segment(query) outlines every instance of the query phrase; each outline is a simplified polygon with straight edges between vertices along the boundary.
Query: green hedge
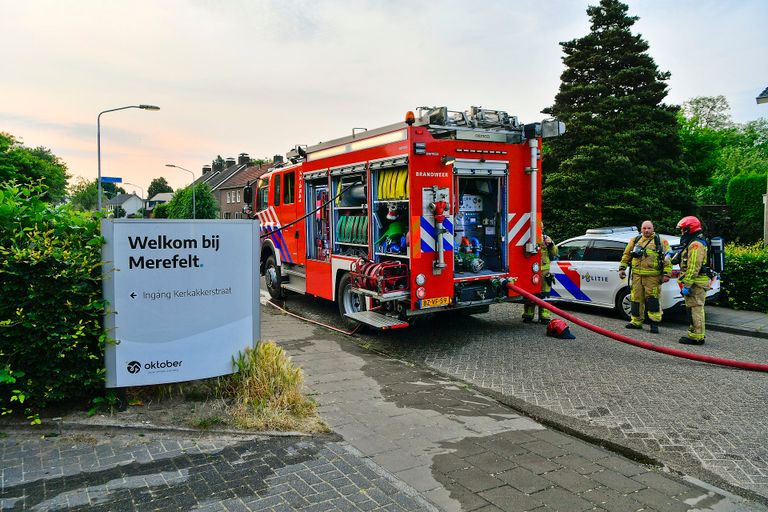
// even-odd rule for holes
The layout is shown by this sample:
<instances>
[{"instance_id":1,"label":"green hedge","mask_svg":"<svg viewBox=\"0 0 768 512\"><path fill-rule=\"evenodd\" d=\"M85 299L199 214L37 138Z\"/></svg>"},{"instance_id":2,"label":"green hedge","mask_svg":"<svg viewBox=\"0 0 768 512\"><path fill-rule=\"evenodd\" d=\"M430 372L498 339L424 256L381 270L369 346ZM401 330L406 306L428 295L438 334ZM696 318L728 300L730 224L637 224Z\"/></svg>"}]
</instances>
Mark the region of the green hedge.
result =
<instances>
[{"instance_id":1,"label":"green hedge","mask_svg":"<svg viewBox=\"0 0 768 512\"><path fill-rule=\"evenodd\" d=\"M103 352L104 343L103 322L104 305L101 286L101 246L103 242L97 221L89 214L72 211L67 205L55 207L44 201L44 188L7 184L0 187L0 288L2 295L0 302L0 409L4 415L14 410L23 412L32 417L42 408L85 397L102 390L104 385Z\"/></svg>"},{"instance_id":2,"label":"green hedge","mask_svg":"<svg viewBox=\"0 0 768 512\"><path fill-rule=\"evenodd\" d=\"M766 182L767 176L763 174L745 174L736 176L728 182L726 198L740 241L749 243L761 239L763 234L763 219L764 213L763 196L766 192Z\"/></svg>"},{"instance_id":3,"label":"green hedge","mask_svg":"<svg viewBox=\"0 0 768 512\"><path fill-rule=\"evenodd\" d=\"M726 268L722 276L722 289L725 299L725 305L734 309L750 310L768 313L768 250L761 241L751 245L743 246L732 244L726 244Z\"/></svg>"}]
</instances>

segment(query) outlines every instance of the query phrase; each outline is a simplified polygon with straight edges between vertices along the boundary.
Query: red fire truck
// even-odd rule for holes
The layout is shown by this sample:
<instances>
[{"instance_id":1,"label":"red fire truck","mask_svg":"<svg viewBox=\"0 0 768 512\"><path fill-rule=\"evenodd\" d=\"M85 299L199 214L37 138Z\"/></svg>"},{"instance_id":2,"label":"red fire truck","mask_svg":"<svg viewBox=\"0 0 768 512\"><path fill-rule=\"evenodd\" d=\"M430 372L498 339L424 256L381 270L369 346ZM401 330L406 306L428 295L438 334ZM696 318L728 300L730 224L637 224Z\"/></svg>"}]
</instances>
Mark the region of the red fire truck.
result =
<instances>
[{"instance_id":1,"label":"red fire truck","mask_svg":"<svg viewBox=\"0 0 768 512\"><path fill-rule=\"evenodd\" d=\"M493 303L521 299L506 286L510 281L534 293L540 291L540 220L541 202L540 154L541 138L563 134L565 126L555 119L524 125L504 111L473 107L466 112L426 107L407 114L405 121L311 146L298 146L287 154L287 162L278 165L245 190L245 198L260 221L262 234L261 271L272 298L283 298L287 291L335 300L348 327L362 323L381 329L405 327L418 316L444 311L483 312Z\"/></svg>"}]
</instances>

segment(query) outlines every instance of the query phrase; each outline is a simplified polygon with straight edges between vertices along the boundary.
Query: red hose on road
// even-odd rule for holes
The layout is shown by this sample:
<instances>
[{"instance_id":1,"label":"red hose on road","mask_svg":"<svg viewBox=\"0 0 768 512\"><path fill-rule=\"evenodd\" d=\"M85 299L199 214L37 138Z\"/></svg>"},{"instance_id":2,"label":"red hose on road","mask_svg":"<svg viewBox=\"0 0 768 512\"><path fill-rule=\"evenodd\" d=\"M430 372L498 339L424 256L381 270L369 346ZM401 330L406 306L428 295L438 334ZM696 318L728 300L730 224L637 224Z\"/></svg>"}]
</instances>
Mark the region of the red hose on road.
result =
<instances>
[{"instance_id":1,"label":"red hose on road","mask_svg":"<svg viewBox=\"0 0 768 512\"><path fill-rule=\"evenodd\" d=\"M562 317L590 330L618 341L646 349L674 356L702 362L738 368L755 371L768 372L768 364L764 364L727 359L693 353L682 350L659 346L647 342L636 340L627 336L615 333L580 319L535 296L510 282L506 285L513 291Z\"/></svg>"}]
</instances>

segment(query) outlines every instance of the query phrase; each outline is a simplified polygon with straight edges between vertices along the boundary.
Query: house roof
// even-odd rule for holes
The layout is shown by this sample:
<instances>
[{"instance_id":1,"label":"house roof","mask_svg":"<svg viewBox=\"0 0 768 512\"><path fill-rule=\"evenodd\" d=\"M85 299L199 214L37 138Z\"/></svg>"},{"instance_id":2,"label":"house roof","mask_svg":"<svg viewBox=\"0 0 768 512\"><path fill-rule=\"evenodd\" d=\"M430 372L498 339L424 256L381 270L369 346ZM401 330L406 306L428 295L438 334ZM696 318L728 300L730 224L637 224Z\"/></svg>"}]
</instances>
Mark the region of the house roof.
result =
<instances>
[{"instance_id":1,"label":"house roof","mask_svg":"<svg viewBox=\"0 0 768 512\"><path fill-rule=\"evenodd\" d=\"M149 199L150 202L169 202L172 198L174 194L173 192L162 192L164 193L159 193L155 194L152 198Z\"/></svg>"},{"instance_id":2,"label":"house roof","mask_svg":"<svg viewBox=\"0 0 768 512\"><path fill-rule=\"evenodd\" d=\"M757 103L759 104L764 103L768 103L768 87L765 88L756 99Z\"/></svg>"},{"instance_id":3,"label":"house roof","mask_svg":"<svg viewBox=\"0 0 768 512\"><path fill-rule=\"evenodd\" d=\"M266 162L258 166L250 166L240 172L234 174L219 185L219 188L242 188L250 182L258 178L270 170L273 164L272 162Z\"/></svg>"},{"instance_id":4,"label":"house roof","mask_svg":"<svg viewBox=\"0 0 768 512\"><path fill-rule=\"evenodd\" d=\"M236 164L226 168L222 171L211 171L201 176L195 180L195 184L203 183L207 183L213 192L214 191L219 188L222 183L235 174L247 167L247 164Z\"/></svg>"},{"instance_id":5,"label":"house roof","mask_svg":"<svg viewBox=\"0 0 768 512\"><path fill-rule=\"evenodd\" d=\"M143 200L134 193L128 194L120 193L109 200L108 203L110 205L121 205L123 204L132 197L136 197L140 200Z\"/></svg>"}]
</instances>

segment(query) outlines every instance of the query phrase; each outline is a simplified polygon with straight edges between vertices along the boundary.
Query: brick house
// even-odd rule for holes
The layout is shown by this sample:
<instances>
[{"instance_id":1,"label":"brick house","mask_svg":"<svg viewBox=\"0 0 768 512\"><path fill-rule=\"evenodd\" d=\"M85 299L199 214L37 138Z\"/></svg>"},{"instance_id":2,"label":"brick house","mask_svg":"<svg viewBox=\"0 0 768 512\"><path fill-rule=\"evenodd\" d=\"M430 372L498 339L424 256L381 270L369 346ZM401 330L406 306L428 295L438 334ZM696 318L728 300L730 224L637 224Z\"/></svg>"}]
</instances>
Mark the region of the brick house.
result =
<instances>
[{"instance_id":1,"label":"brick house","mask_svg":"<svg viewBox=\"0 0 768 512\"><path fill-rule=\"evenodd\" d=\"M224 218L224 212L227 205L226 198L226 194L222 194L221 185L234 175L245 170L250 162L250 156L246 153L241 153L237 160L233 158L227 158L222 166L218 169L215 165L205 165L202 169L202 175L194 181L197 184L204 183L209 186L220 210L220 218Z\"/></svg>"},{"instance_id":2,"label":"brick house","mask_svg":"<svg viewBox=\"0 0 768 512\"><path fill-rule=\"evenodd\" d=\"M242 197L243 189L248 183L253 181L268 171L273 166L272 162L268 162L257 166L250 166L238 172L231 175L223 182L219 184L218 189L220 195L219 204L222 219L233 219L246 218L243 214L243 208L245 204Z\"/></svg>"}]
</instances>

